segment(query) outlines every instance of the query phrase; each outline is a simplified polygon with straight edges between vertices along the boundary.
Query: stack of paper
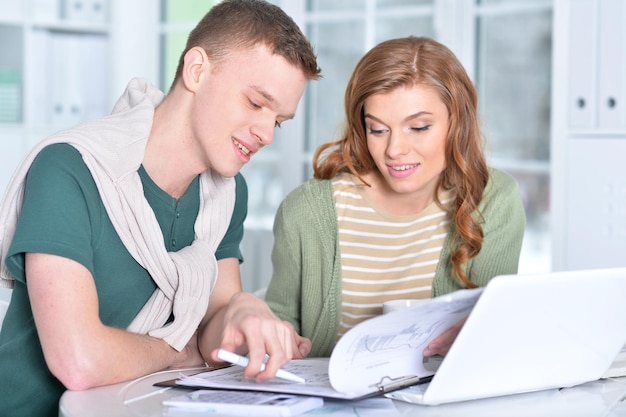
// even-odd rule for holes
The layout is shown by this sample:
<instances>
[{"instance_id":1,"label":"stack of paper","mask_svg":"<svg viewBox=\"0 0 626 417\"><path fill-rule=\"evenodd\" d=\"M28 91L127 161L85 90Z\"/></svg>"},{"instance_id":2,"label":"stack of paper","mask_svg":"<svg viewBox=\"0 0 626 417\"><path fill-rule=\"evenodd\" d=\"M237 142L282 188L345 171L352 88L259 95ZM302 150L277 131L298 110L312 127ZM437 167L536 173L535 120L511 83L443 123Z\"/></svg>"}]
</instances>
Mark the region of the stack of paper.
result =
<instances>
[{"instance_id":1,"label":"stack of paper","mask_svg":"<svg viewBox=\"0 0 626 417\"><path fill-rule=\"evenodd\" d=\"M170 408L165 415L171 417L194 415L193 412L202 413L215 413L253 416L257 417L268 416L276 416L283 417L296 416L323 406L324 401L320 398L260 392L199 390L172 397L162 403Z\"/></svg>"}]
</instances>

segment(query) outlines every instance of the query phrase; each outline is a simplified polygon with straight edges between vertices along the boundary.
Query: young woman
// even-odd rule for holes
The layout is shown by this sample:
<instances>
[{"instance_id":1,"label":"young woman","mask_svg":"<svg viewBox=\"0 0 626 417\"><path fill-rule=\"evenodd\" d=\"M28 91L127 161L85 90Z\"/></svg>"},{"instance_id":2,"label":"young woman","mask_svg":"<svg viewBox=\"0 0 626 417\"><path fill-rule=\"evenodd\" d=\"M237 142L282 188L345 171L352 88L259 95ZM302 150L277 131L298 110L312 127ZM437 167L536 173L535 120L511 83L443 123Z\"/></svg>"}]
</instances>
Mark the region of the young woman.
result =
<instances>
[{"instance_id":1,"label":"young woman","mask_svg":"<svg viewBox=\"0 0 626 417\"><path fill-rule=\"evenodd\" d=\"M367 53L357 65L348 84L345 96L346 127L340 140L322 145L313 157L314 177L289 194L278 209L274 227L275 244L272 255L274 271L266 296L269 305L278 316L292 323L297 331L312 342L311 356L328 356L339 338L354 325L381 312L383 301L401 298L423 298L440 295L464 288L483 286L495 275L517 272L525 222L525 216L517 184L511 176L486 165L478 119L476 90L460 62L448 48L432 39L409 37L382 42ZM423 354L445 354L461 327L461 323L430 343Z\"/></svg>"}]
</instances>

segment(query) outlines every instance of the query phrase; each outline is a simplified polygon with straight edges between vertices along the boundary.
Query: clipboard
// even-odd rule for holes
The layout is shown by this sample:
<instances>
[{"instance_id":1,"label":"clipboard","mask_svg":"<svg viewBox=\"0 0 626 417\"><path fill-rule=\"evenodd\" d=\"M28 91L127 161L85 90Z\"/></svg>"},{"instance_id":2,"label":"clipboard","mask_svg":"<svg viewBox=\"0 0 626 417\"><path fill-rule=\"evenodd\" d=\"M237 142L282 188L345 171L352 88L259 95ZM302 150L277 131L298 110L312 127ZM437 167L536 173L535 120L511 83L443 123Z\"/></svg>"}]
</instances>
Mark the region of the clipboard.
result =
<instances>
[{"instance_id":1,"label":"clipboard","mask_svg":"<svg viewBox=\"0 0 626 417\"><path fill-rule=\"evenodd\" d=\"M337 400L359 400L374 397L411 386L430 382L432 375L419 377L415 376L383 377L376 383L370 384L366 391L343 392L338 391L332 386L328 377L329 358L309 358L300 360L294 360L287 364L284 369L304 377L308 382L302 383L276 379L260 383L245 379L243 375L243 368L236 366L230 366L212 369L192 375L182 375L178 378L155 383L154 386L191 390L228 390L249 391L311 396Z\"/></svg>"}]
</instances>

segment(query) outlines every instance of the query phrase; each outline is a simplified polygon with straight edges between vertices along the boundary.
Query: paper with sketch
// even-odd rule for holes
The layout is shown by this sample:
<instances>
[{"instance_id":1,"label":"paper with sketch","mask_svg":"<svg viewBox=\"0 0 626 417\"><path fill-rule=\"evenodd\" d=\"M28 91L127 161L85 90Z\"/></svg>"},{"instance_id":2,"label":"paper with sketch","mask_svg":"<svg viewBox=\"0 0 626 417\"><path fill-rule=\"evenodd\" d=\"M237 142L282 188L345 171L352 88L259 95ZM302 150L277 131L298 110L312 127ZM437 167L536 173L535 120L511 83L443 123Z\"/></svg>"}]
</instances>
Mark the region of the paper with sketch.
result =
<instances>
[{"instance_id":1,"label":"paper with sketch","mask_svg":"<svg viewBox=\"0 0 626 417\"><path fill-rule=\"evenodd\" d=\"M328 358L309 358L301 360L292 360L282 368L306 379L305 383L294 382L278 378L260 383L244 378L242 367L234 366L214 370L190 376L183 376L175 382L176 384L197 387L259 391L264 391L315 396L340 399L352 399L332 388L328 376Z\"/></svg>"},{"instance_id":2,"label":"paper with sketch","mask_svg":"<svg viewBox=\"0 0 626 417\"><path fill-rule=\"evenodd\" d=\"M329 364L329 379L334 389L338 391L358 395L371 391L373 384L385 385L395 379L414 376L423 377L434 374L424 367L422 351L431 340L468 315L482 292L482 288L467 290L460 290L450 294L435 298L410 309L396 311L373 318L359 324L351 329L339 340L332 353Z\"/></svg>"},{"instance_id":3,"label":"paper with sketch","mask_svg":"<svg viewBox=\"0 0 626 417\"><path fill-rule=\"evenodd\" d=\"M434 298L411 309L401 310L375 317L356 325L343 336L335 347L330 358L309 358L301 360L293 360L282 368L306 379L305 383L293 382L277 378L259 384L243 377L243 368L236 366L213 370L192 376L182 376L175 383L185 386L277 392L343 399L361 398L378 392L378 385L385 385L395 379L410 376L426 377L434 373L424 368L422 351L431 340L468 315L482 292L481 289L462 290L443 296Z\"/></svg>"}]
</instances>

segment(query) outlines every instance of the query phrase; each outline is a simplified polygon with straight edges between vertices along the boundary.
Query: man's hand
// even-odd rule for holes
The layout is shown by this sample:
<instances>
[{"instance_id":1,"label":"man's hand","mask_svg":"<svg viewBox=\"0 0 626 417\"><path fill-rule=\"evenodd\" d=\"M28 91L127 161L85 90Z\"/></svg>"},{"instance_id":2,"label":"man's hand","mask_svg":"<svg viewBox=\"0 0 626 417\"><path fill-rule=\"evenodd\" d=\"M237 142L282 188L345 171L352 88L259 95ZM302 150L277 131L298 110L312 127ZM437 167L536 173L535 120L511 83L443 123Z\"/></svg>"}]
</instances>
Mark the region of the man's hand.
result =
<instances>
[{"instance_id":1,"label":"man's hand","mask_svg":"<svg viewBox=\"0 0 626 417\"><path fill-rule=\"evenodd\" d=\"M311 344L309 340L298 335L291 324L278 318L262 299L251 293L242 292L238 258L226 258L218 261L218 278L210 298L207 314L200 326L198 337L199 350L206 362L215 365L225 363L216 356L219 348L242 355L249 354L249 363L244 372L246 377L255 379L259 382L274 378L278 369L290 360L303 358L310 352ZM266 354L270 357L263 372L260 369Z\"/></svg>"},{"instance_id":2,"label":"man's hand","mask_svg":"<svg viewBox=\"0 0 626 417\"><path fill-rule=\"evenodd\" d=\"M290 323L280 320L271 310L263 300L252 294L243 292L233 295L223 315L224 325L220 348L233 352L242 352L248 349L249 363L244 372L246 378L255 378L257 383L274 378L277 370L291 359L300 359L308 355L311 345L309 340L298 335ZM217 348L211 352L211 358L217 362L221 361L217 358ZM260 372L266 354L269 355L265 370Z\"/></svg>"}]
</instances>

